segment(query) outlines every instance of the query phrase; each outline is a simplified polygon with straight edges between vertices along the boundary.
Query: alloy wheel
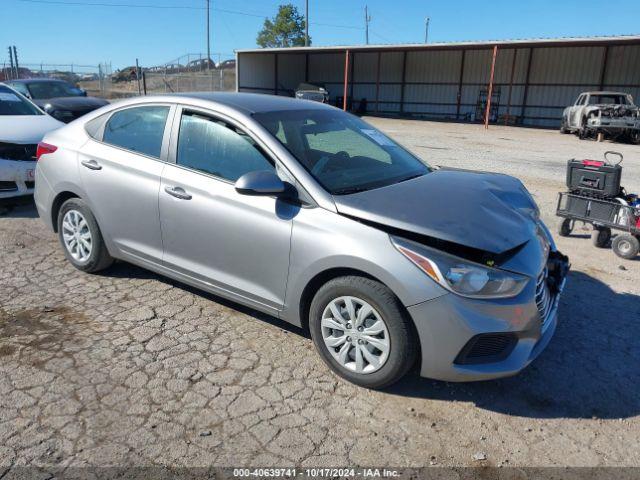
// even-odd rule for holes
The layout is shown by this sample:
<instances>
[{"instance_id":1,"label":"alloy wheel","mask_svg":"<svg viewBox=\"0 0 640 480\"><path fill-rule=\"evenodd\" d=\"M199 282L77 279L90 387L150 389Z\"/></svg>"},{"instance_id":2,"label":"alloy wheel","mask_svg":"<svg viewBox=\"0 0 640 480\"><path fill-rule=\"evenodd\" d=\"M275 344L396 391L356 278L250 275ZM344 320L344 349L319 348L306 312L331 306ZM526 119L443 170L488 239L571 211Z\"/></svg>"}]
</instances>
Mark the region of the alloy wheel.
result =
<instances>
[{"instance_id":1,"label":"alloy wheel","mask_svg":"<svg viewBox=\"0 0 640 480\"><path fill-rule=\"evenodd\" d=\"M62 234L65 247L74 260L80 262L84 262L88 260L91 254L92 248L92 238L88 223L83 215L77 210L69 210L64 215L62 223Z\"/></svg>"},{"instance_id":2,"label":"alloy wheel","mask_svg":"<svg viewBox=\"0 0 640 480\"><path fill-rule=\"evenodd\" d=\"M351 296L343 296L331 300L324 310L321 321L322 337L327 348L334 359L345 369L361 374L367 374L375 372L384 366L389 356L390 348L390 339L386 324L376 309L367 302L359 298Z\"/></svg>"}]
</instances>

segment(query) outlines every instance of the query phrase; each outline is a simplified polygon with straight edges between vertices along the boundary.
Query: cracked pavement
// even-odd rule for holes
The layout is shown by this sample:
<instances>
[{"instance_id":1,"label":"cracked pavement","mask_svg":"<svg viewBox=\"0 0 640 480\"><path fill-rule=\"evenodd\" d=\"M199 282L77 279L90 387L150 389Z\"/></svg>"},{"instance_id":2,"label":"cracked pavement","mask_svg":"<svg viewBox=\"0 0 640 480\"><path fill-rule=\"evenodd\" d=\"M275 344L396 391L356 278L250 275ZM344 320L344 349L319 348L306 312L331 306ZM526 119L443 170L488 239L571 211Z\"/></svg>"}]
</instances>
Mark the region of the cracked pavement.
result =
<instances>
[{"instance_id":1,"label":"cracked pavement","mask_svg":"<svg viewBox=\"0 0 640 480\"><path fill-rule=\"evenodd\" d=\"M561 307L559 328L552 343L536 362L515 378L470 384L451 384L419 378L414 370L399 384L382 392L367 391L340 380L324 366L305 333L280 321L119 261L101 275L88 275L74 269L65 259L54 234L46 230L28 201L0 217L0 477L11 478L16 466L33 465L64 470L71 467L116 466L421 466L438 465L569 466L640 465L640 339L639 262L626 262L624 272L611 251L597 250L585 239L560 239L560 248L571 254L574 267ZM542 199L562 187L533 179L526 182L543 207L543 217L553 224L553 199ZM454 129L458 126L422 123L432 129ZM403 142L412 148L411 136Z\"/></svg>"}]
</instances>

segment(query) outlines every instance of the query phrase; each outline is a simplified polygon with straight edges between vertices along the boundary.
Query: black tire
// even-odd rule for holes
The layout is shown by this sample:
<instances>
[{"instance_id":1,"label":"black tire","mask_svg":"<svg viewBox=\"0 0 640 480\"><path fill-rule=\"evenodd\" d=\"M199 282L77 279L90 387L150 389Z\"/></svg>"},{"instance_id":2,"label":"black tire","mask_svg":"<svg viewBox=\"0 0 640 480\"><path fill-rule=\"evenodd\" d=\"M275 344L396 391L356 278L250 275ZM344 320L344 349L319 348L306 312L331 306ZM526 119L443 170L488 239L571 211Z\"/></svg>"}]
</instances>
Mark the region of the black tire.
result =
<instances>
[{"instance_id":1,"label":"black tire","mask_svg":"<svg viewBox=\"0 0 640 480\"><path fill-rule=\"evenodd\" d=\"M563 115L561 122L560 130L559 130L561 134L566 134L570 133L570 131L567 127L567 124L566 119Z\"/></svg>"},{"instance_id":2,"label":"black tire","mask_svg":"<svg viewBox=\"0 0 640 480\"><path fill-rule=\"evenodd\" d=\"M59 211L57 222L59 239L65 255L67 259L75 268L88 273L93 273L108 268L112 264L114 260L109 253L104 242L102 235L96 220L90 209L84 201L78 198L72 198L63 203ZM72 210L80 213L86 221L87 226L91 239L91 250L87 259L81 261L73 257L66 245L63 236L63 221L66 214Z\"/></svg>"},{"instance_id":3,"label":"black tire","mask_svg":"<svg viewBox=\"0 0 640 480\"><path fill-rule=\"evenodd\" d=\"M630 143L636 145L640 145L640 130L632 130L627 136Z\"/></svg>"},{"instance_id":4,"label":"black tire","mask_svg":"<svg viewBox=\"0 0 640 480\"><path fill-rule=\"evenodd\" d=\"M620 257L626 259L632 259L636 257L640 251L640 242L637 237L626 233L615 236L612 242L612 248L615 254Z\"/></svg>"},{"instance_id":5,"label":"black tire","mask_svg":"<svg viewBox=\"0 0 640 480\"><path fill-rule=\"evenodd\" d=\"M590 133L588 128L587 125L587 120L588 119L584 118L581 121L581 125L578 131L578 135L579 139L584 140L588 138Z\"/></svg>"},{"instance_id":6,"label":"black tire","mask_svg":"<svg viewBox=\"0 0 640 480\"><path fill-rule=\"evenodd\" d=\"M314 344L324 362L338 375L359 386L374 389L384 388L400 380L415 363L417 348L415 330L402 304L389 288L377 281L359 276L347 276L334 279L328 282L319 289L312 302L309 314L309 327ZM323 313L332 300L345 296L356 297L370 304L378 313L386 326L389 337L389 352L385 363L377 370L370 373L357 373L344 367L333 357L324 341L321 324Z\"/></svg>"},{"instance_id":7,"label":"black tire","mask_svg":"<svg viewBox=\"0 0 640 480\"><path fill-rule=\"evenodd\" d=\"M563 237L567 237L571 234L573 227L572 220L568 218L565 218L560 224L558 230L558 234Z\"/></svg>"},{"instance_id":8,"label":"black tire","mask_svg":"<svg viewBox=\"0 0 640 480\"><path fill-rule=\"evenodd\" d=\"M594 228L591 234L591 239L593 245L599 248L606 248L608 245L611 238L611 230L606 227L598 227L594 226Z\"/></svg>"}]
</instances>

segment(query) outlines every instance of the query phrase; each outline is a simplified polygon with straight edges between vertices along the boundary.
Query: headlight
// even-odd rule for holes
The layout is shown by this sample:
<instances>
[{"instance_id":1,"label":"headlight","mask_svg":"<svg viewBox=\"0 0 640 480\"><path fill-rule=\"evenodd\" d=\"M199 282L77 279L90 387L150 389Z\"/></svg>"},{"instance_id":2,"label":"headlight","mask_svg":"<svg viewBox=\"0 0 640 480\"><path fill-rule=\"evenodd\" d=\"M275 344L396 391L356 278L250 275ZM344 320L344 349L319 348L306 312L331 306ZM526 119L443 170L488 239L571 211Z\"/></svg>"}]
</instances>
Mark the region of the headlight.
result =
<instances>
[{"instance_id":1,"label":"headlight","mask_svg":"<svg viewBox=\"0 0 640 480\"><path fill-rule=\"evenodd\" d=\"M71 119L73 118L73 114L71 111L61 110L53 110L49 112L51 116L52 116L62 121L66 120Z\"/></svg>"},{"instance_id":2,"label":"headlight","mask_svg":"<svg viewBox=\"0 0 640 480\"><path fill-rule=\"evenodd\" d=\"M518 295L523 289L529 280L526 276L489 267L466 260L396 237L391 237L392 242L398 250L421 270L444 288L454 293L465 297L476 298L506 298Z\"/></svg>"}]
</instances>

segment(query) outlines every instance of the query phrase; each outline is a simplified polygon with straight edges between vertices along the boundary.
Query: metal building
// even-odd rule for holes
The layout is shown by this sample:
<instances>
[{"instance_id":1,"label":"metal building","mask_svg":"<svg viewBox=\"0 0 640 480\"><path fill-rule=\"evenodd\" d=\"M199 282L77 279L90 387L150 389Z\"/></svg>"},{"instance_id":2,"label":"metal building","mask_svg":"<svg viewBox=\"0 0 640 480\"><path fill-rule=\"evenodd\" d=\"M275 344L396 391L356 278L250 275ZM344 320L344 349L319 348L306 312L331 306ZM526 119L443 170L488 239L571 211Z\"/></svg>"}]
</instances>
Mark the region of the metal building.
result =
<instances>
[{"instance_id":1,"label":"metal building","mask_svg":"<svg viewBox=\"0 0 640 480\"><path fill-rule=\"evenodd\" d=\"M333 104L369 114L448 119L462 121L481 121L488 117L490 122L548 127L559 126L562 109L574 102L580 92L590 90L621 90L640 98L640 36L424 44L280 48L237 51L237 90L290 96L300 82L321 83L328 89Z\"/></svg>"}]
</instances>

